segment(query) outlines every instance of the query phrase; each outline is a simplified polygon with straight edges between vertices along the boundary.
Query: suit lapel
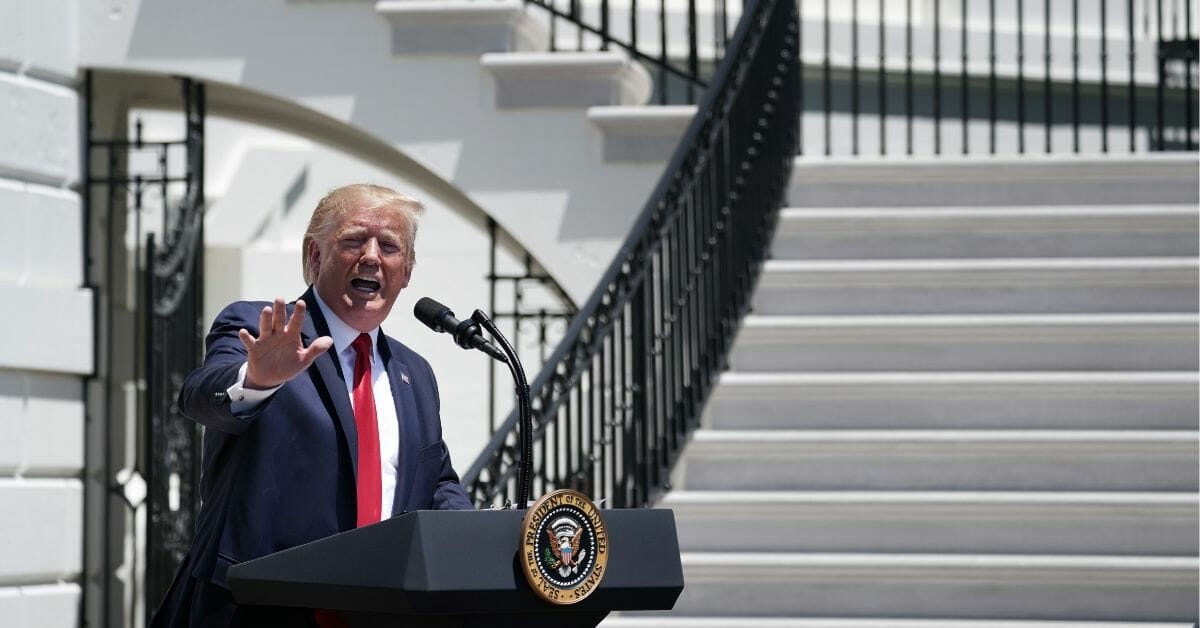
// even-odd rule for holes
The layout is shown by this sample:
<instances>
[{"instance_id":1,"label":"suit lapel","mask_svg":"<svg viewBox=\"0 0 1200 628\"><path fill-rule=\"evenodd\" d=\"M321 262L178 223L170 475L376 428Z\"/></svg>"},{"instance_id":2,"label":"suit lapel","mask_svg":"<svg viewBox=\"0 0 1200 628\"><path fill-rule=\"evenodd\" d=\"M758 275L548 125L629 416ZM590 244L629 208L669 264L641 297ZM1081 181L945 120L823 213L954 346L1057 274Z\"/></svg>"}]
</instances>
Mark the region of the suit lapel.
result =
<instances>
[{"instance_id":1,"label":"suit lapel","mask_svg":"<svg viewBox=\"0 0 1200 628\"><path fill-rule=\"evenodd\" d=\"M336 422L341 426L350 456L351 467L354 473L356 482L358 452L357 447L358 438L354 415L335 348L331 348L316 359L309 369L310 373L316 372L312 379L318 386L323 388L333 406L332 411ZM328 326L310 287L302 297L308 307L303 329L302 336L306 346L318 337L330 335Z\"/></svg>"},{"instance_id":2,"label":"suit lapel","mask_svg":"<svg viewBox=\"0 0 1200 628\"><path fill-rule=\"evenodd\" d=\"M388 339L381 329L379 334L377 346L385 363L396 408L398 423L399 442L396 483L392 515L402 512L410 492L416 466L415 449L403 447L405 443L417 443L415 418L417 414L416 402L412 387L408 366L392 353Z\"/></svg>"}]
</instances>

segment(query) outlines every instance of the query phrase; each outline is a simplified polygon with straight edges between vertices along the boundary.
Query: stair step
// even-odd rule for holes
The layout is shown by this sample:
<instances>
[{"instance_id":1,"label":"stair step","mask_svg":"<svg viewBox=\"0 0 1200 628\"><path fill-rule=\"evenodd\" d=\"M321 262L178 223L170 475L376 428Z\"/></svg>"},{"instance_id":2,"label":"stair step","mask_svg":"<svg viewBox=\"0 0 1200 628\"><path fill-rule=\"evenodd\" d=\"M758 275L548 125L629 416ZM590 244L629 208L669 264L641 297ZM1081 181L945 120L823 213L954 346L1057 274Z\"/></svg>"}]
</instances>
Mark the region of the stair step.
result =
<instances>
[{"instance_id":1,"label":"stair step","mask_svg":"<svg viewBox=\"0 0 1200 628\"><path fill-rule=\"evenodd\" d=\"M1200 409L1200 374L1193 372L967 372L759 373L725 372L707 404L702 425L712 428L760 429L781 428L808 429L871 429L903 427L918 429L1194 429Z\"/></svg>"},{"instance_id":2,"label":"stair step","mask_svg":"<svg viewBox=\"0 0 1200 628\"><path fill-rule=\"evenodd\" d=\"M682 551L706 551L962 553L1196 555L1198 548L1197 538L1199 497L1189 493L902 492L704 491L684 491L668 493L659 506L675 510Z\"/></svg>"},{"instance_id":3,"label":"stair step","mask_svg":"<svg viewBox=\"0 0 1200 628\"><path fill-rule=\"evenodd\" d=\"M960 206L965 202L973 206L1183 204L1200 204L1200 160L1195 153L1161 154L1152 155L1046 156L1028 155L999 158L988 156L953 158L795 158L789 190L789 205L795 207L913 207Z\"/></svg>"},{"instance_id":4,"label":"stair step","mask_svg":"<svg viewBox=\"0 0 1200 628\"><path fill-rule=\"evenodd\" d=\"M1200 262L1195 258L1080 258L1072 259L883 260L875 261L772 261L765 264L753 301L756 314L818 315L822 314L1071 313L1195 312L1200 295Z\"/></svg>"},{"instance_id":5,"label":"stair step","mask_svg":"<svg viewBox=\"0 0 1200 628\"><path fill-rule=\"evenodd\" d=\"M862 316L746 316L730 357L731 367L741 371L816 371L1073 370L1197 370L1197 327L1200 318L1193 314L1026 314L1018 315Z\"/></svg>"},{"instance_id":6,"label":"stair step","mask_svg":"<svg viewBox=\"0 0 1200 628\"><path fill-rule=\"evenodd\" d=\"M549 38L546 28L526 12L522 0L491 0L484 2L469 0L381 0L375 4L375 10L392 24L392 51L397 54L442 54L479 55L492 52L544 50L548 46Z\"/></svg>"},{"instance_id":7,"label":"stair step","mask_svg":"<svg viewBox=\"0 0 1200 628\"><path fill-rule=\"evenodd\" d=\"M854 554L804 554L776 553L683 553L682 558L686 585L674 609L674 615L749 616L869 617L1108 620L1127 621L1195 621L1199 562L1195 557L1143 557L913 554L909 555Z\"/></svg>"},{"instance_id":8,"label":"stair step","mask_svg":"<svg viewBox=\"0 0 1200 628\"><path fill-rule=\"evenodd\" d=\"M588 120L599 129L603 137L603 157L605 162L652 161L666 162L672 156L697 111L697 106L644 106L610 106L589 108L587 112Z\"/></svg>"},{"instance_id":9,"label":"stair step","mask_svg":"<svg viewBox=\"0 0 1200 628\"><path fill-rule=\"evenodd\" d=\"M769 617L686 617L654 613L639 615L615 613L610 615L600 624L601 628L840 628L1194 628L1195 624L1191 622L1138 622L1003 620L927 619L875 618L813 618Z\"/></svg>"},{"instance_id":10,"label":"stair step","mask_svg":"<svg viewBox=\"0 0 1200 628\"><path fill-rule=\"evenodd\" d=\"M787 208L782 211L771 249L774 259L1002 258L1197 256L1200 252L1196 235L1200 225L1200 211L1192 205L980 207L896 208Z\"/></svg>"},{"instance_id":11,"label":"stair step","mask_svg":"<svg viewBox=\"0 0 1200 628\"><path fill-rule=\"evenodd\" d=\"M643 105L650 99L653 87L649 72L623 52L544 52L490 53L480 57L480 65L494 80L496 109Z\"/></svg>"},{"instance_id":12,"label":"stair step","mask_svg":"<svg viewBox=\"0 0 1200 628\"><path fill-rule=\"evenodd\" d=\"M698 430L685 451L681 487L690 490L855 490L1156 491L1195 491L1199 485L1196 470L1200 454L1197 431L884 431L840 430L818 431L765 430L748 431Z\"/></svg>"}]
</instances>

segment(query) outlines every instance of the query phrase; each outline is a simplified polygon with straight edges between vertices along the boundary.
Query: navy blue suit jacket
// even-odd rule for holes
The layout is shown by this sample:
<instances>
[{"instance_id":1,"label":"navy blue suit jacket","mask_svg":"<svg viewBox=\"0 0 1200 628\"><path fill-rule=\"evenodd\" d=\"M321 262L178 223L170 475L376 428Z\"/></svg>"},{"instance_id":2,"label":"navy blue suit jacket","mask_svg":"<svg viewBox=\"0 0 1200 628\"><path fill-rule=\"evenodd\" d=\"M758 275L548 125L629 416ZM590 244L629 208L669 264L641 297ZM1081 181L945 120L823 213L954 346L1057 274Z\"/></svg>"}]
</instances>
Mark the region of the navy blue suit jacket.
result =
<instances>
[{"instance_id":1,"label":"navy blue suit jacket","mask_svg":"<svg viewBox=\"0 0 1200 628\"><path fill-rule=\"evenodd\" d=\"M205 426L203 469L200 490L202 505L193 544L153 621L154 626L222 626L239 623L223 580L229 566L354 528L356 521L357 434L349 395L333 349L320 356L308 369L285 384L249 416L233 416L227 394L247 356L237 332L243 327L258 337L259 314L267 302L235 302L219 313L207 337L205 363L187 377L178 399L181 412ZM453 468L442 435L436 379L427 361L401 343L380 333L377 346L390 378L399 424L399 455L393 514L424 509L469 509L473 507ZM302 297L309 306L302 334L304 345L330 332L310 288Z\"/></svg>"}]
</instances>

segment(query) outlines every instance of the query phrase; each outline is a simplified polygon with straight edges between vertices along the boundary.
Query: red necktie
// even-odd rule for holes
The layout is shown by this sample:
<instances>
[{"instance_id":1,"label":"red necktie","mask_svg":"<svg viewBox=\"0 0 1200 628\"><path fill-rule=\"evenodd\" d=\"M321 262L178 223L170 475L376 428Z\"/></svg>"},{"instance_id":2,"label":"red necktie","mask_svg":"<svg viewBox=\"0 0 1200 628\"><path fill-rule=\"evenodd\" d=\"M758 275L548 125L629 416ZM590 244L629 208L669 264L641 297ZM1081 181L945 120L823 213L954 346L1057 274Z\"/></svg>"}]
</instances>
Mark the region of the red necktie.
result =
<instances>
[{"instance_id":1,"label":"red necktie","mask_svg":"<svg viewBox=\"0 0 1200 628\"><path fill-rule=\"evenodd\" d=\"M369 334L363 333L356 338L352 345L356 353L352 395L357 433L358 454L357 475L357 528L381 521L381 462L377 415L373 391L372 365L373 353Z\"/></svg>"},{"instance_id":2,"label":"red necktie","mask_svg":"<svg viewBox=\"0 0 1200 628\"><path fill-rule=\"evenodd\" d=\"M369 334L362 333L351 344L356 353L354 370L352 398L357 432L358 454L357 483L357 528L381 521L381 466L377 416L374 400L372 371L373 353ZM336 611L319 609L314 612L314 619L320 628L348 628L345 622Z\"/></svg>"}]
</instances>

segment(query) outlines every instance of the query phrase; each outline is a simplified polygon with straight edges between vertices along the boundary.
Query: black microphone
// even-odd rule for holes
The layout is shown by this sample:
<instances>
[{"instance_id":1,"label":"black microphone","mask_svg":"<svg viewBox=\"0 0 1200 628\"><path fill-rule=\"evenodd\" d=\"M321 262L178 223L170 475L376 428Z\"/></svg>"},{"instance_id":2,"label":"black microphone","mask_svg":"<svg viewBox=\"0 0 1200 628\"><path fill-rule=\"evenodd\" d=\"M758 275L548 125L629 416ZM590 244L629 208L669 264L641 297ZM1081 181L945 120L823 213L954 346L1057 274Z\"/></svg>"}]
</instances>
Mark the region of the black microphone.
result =
<instances>
[{"instance_id":1,"label":"black microphone","mask_svg":"<svg viewBox=\"0 0 1200 628\"><path fill-rule=\"evenodd\" d=\"M450 333L454 338L456 344L465 349L479 349L499 361L507 363L507 359L504 353L483 337L477 324L472 320L460 321L456 319L453 312L446 306L428 297L423 297L416 302L414 309L414 316L435 332L442 333Z\"/></svg>"}]
</instances>

